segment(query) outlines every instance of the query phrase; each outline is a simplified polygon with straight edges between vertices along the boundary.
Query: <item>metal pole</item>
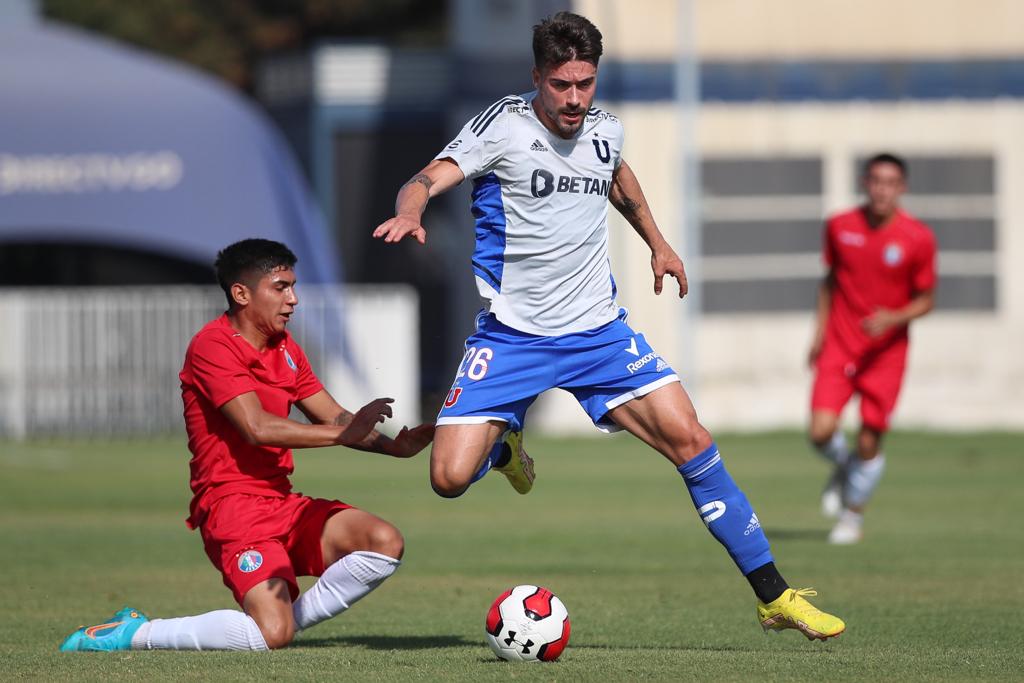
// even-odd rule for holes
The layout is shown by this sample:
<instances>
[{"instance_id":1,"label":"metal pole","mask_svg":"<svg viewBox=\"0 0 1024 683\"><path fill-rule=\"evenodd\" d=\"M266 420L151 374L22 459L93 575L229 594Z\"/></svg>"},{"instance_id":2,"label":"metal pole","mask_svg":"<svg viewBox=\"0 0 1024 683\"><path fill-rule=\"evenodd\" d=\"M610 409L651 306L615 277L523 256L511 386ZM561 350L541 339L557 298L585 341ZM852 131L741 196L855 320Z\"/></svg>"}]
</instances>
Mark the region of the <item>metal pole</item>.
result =
<instances>
[{"instance_id":1,"label":"metal pole","mask_svg":"<svg viewBox=\"0 0 1024 683\"><path fill-rule=\"evenodd\" d=\"M677 211L678 231L682 237L681 255L687 272L689 291L683 305L680 363L687 390L694 397L698 392L698 355L696 346L702 307L700 186L700 160L697 145L697 119L700 100L699 66L695 43L696 0L677 0L677 47L675 65L675 98L679 136L677 168L680 174L680 203Z\"/></svg>"}]
</instances>

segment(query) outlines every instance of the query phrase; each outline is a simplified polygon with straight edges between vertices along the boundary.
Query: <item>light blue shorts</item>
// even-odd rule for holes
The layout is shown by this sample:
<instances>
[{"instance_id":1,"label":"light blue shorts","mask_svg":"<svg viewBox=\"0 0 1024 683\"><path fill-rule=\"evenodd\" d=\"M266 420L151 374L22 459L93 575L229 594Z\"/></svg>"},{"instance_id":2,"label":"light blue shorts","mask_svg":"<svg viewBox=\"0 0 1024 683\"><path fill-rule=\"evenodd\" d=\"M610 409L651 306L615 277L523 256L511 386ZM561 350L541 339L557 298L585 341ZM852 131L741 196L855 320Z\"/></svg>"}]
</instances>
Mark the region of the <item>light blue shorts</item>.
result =
<instances>
[{"instance_id":1,"label":"light blue shorts","mask_svg":"<svg viewBox=\"0 0 1024 683\"><path fill-rule=\"evenodd\" d=\"M599 429L610 432L620 429L605 416L611 409L679 380L675 372L650 346L643 336L633 331L625 322L625 310L621 308L619 318L593 330L550 337L527 334L503 325L491 314L482 312L477 318L477 331L466 340L466 351L453 384L435 422L439 425L481 423L493 420L505 422L514 430L522 429L527 410L540 393L557 387L571 392Z\"/></svg>"}]
</instances>

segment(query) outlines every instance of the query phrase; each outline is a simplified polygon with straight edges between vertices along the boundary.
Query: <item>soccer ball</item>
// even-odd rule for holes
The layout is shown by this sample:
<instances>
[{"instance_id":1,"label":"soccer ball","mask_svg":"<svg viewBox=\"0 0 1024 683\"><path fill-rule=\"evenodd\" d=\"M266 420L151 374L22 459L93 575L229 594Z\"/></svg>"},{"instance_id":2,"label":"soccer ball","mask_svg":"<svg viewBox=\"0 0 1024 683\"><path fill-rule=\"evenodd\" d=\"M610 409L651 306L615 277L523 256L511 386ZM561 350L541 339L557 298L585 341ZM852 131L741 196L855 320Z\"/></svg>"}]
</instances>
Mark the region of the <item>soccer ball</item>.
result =
<instances>
[{"instance_id":1,"label":"soccer ball","mask_svg":"<svg viewBox=\"0 0 1024 683\"><path fill-rule=\"evenodd\" d=\"M493 603L487 613L485 629L487 640L491 648L499 658L510 661L554 661L560 656L568 642L570 634L570 622L566 608L559 598L545 588L532 585L519 585L501 594Z\"/></svg>"}]
</instances>

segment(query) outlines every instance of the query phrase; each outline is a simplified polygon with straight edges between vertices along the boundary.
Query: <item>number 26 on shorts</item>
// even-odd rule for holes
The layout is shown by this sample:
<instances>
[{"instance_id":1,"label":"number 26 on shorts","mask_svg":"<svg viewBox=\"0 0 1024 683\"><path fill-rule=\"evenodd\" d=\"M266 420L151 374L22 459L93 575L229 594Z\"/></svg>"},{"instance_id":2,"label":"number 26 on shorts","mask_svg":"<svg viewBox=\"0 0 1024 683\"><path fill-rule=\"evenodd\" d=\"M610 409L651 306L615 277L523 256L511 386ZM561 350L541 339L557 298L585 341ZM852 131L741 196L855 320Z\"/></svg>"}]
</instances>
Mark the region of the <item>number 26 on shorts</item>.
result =
<instances>
[{"instance_id":1,"label":"number 26 on shorts","mask_svg":"<svg viewBox=\"0 0 1024 683\"><path fill-rule=\"evenodd\" d=\"M489 368L489 364L493 359L493 350L487 347L470 347L467 351L460 365L456 377L456 381L464 376L472 380L477 381L482 380L486 375Z\"/></svg>"}]
</instances>

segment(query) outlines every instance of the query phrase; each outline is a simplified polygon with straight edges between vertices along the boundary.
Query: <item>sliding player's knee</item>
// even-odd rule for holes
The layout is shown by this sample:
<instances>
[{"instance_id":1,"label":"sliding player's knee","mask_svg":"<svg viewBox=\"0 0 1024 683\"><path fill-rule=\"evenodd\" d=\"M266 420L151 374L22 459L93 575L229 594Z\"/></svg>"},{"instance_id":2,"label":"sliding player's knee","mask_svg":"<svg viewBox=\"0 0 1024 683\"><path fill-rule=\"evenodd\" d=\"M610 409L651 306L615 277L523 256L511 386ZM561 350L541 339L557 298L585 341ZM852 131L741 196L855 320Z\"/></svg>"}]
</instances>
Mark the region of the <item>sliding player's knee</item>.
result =
<instances>
[{"instance_id":1,"label":"sliding player's knee","mask_svg":"<svg viewBox=\"0 0 1024 683\"><path fill-rule=\"evenodd\" d=\"M295 629L294 620L289 616L280 615L282 616L264 617L257 624L266 644L269 649L278 649L283 648L289 645L294 637Z\"/></svg>"},{"instance_id":2,"label":"sliding player's knee","mask_svg":"<svg viewBox=\"0 0 1024 683\"><path fill-rule=\"evenodd\" d=\"M404 549L404 539L400 531L394 526L386 522L381 521L370 530L368 546L368 550L397 559L401 559Z\"/></svg>"}]
</instances>

